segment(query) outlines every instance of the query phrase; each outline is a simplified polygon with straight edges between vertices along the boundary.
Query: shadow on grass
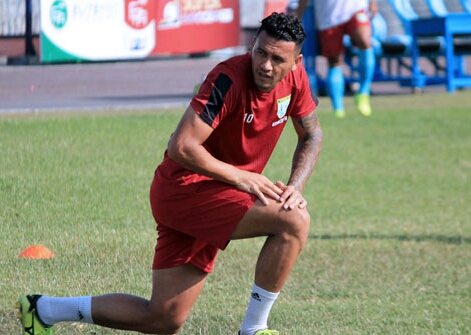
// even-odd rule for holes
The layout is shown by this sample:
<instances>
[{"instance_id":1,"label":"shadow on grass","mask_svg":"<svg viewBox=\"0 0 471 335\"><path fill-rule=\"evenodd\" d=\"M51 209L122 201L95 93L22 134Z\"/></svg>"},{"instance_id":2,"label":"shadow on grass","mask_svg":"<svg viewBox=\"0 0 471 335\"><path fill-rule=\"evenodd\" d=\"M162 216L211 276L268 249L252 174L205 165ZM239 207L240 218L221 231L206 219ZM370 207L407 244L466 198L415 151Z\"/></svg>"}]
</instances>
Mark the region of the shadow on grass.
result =
<instances>
[{"instance_id":1,"label":"shadow on grass","mask_svg":"<svg viewBox=\"0 0 471 335\"><path fill-rule=\"evenodd\" d=\"M464 244L471 244L471 238L469 237L458 236L430 235L393 235L371 234L327 234L319 235L313 234L315 235L309 235L309 239L330 240L352 239L363 240L392 240L405 241L418 242L431 241L457 245Z\"/></svg>"}]
</instances>

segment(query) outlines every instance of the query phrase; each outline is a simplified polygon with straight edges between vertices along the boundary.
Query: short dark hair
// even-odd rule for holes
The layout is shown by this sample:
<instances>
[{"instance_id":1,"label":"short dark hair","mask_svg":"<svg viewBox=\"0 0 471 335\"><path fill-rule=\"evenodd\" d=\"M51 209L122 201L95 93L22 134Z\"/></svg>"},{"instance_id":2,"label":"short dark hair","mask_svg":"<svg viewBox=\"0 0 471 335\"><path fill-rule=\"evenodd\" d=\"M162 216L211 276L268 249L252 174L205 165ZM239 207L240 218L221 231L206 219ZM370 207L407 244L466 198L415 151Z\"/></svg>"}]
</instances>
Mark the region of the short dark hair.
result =
<instances>
[{"instance_id":1,"label":"short dark hair","mask_svg":"<svg viewBox=\"0 0 471 335\"><path fill-rule=\"evenodd\" d=\"M299 50L301 50L303 43L306 38L306 34L301 22L295 15L274 12L265 18L261 21L261 25L256 34L256 38L263 30L271 37L276 39L290 42L294 42Z\"/></svg>"}]
</instances>

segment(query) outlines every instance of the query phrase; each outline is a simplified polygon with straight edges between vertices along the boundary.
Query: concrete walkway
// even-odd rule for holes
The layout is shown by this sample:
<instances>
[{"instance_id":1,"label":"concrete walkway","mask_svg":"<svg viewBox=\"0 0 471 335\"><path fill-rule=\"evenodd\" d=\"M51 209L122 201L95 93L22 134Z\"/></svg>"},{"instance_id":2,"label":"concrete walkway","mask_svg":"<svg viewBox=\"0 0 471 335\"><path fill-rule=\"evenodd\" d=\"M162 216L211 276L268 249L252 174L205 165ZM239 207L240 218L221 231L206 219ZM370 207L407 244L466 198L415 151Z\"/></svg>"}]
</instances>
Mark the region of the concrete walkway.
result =
<instances>
[{"instance_id":1,"label":"concrete walkway","mask_svg":"<svg viewBox=\"0 0 471 335\"><path fill-rule=\"evenodd\" d=\"M210 57L199 58L177 57L140 61L77 64L0 66L0 113L28 113L52 111L94 110L139 109L165 108L185 106L191 99L194 87L209 70L227 55L217 54Z\"/></svg>"},{"instance_id":2,"label":"concrete walkway","mask_svg":"<svg viewBox=\"0 0 471 335\"><path fill-rule=\"evenodd\" d=\"M185 56L169 57L139 61L133 61L75 64L33 65L8 65L0 66L0 114L69 111L119 110L173 108L184 108L192 98L194 87L209 70L220 61L233 55L242 53L246 50L242 48L232 48L211 53L210 57L193 58ZM411 87L401 87L395 82L382 83L374 82L372 88L372 93L377 95L390 94L411 94ZM425 87L425 92L446 92L446 86ZM322 72L325 59L319 58L318 69Z\"/></svg>"}]
</instances>

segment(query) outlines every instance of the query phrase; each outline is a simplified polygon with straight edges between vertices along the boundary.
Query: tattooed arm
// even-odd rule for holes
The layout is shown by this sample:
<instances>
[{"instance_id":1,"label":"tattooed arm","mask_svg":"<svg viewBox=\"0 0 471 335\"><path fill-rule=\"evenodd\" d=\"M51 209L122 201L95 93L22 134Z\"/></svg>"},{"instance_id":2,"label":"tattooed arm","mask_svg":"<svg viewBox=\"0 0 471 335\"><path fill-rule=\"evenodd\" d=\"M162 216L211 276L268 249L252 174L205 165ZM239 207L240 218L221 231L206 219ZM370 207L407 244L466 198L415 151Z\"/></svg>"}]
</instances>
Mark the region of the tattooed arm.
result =
<instances>
[{"instance_id":1,"label":"tattooed arm","mask_svg":"<svg viewBox=\"0 0 471 335\"><path fill-rule=\"evenodd\" d=\"M318 160L322 144L322 132L316 111L314 111L302 119L294 119L293 122L295 128L298 136L298 141L296 149L293 156L291 175L287 184L292 186L301 193Z\"/></svg>"},{"instance_id":2,"label":"tattooed arm","mask_svg":"<svg viewBox=\"0 0 471 335\"><path fill-rule=\"evenodd\" d=\"M301 193L313 170L318 160L322 145L322 132L316 111L314 111L302 119L293 119L294 127L298 136L298 142L293 156L291 174L288 182L286 186L279 181L277 185L285 191L280 198L284 203L285 209L292 209L297 206L304 208L307 204Z\"/></svg>"}]
</instances>

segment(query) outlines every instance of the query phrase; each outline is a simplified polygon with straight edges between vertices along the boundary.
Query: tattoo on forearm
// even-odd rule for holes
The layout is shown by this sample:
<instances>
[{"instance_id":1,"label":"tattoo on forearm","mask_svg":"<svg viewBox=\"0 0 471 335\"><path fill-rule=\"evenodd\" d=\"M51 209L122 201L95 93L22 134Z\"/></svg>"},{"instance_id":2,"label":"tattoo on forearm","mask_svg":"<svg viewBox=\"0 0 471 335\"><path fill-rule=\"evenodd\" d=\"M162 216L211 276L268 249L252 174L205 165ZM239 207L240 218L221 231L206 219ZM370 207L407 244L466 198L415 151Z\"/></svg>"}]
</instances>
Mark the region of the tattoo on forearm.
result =
<instances>
[{"instance_id":1,"label":"tattoo on forearm","mask_svg":"<svg viewBox=\"0 0 471 335\"><path fill-rule=\"evenodd\" d=\"M301 119L295 120L298 134L304 134L299 139L296 149L293 156L291 175L288 183L294 186L297 190L302 191L312 172L318 160L322 145L322 132L316 111Z\"/></svg>"}]
</instances>

